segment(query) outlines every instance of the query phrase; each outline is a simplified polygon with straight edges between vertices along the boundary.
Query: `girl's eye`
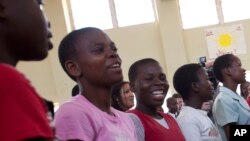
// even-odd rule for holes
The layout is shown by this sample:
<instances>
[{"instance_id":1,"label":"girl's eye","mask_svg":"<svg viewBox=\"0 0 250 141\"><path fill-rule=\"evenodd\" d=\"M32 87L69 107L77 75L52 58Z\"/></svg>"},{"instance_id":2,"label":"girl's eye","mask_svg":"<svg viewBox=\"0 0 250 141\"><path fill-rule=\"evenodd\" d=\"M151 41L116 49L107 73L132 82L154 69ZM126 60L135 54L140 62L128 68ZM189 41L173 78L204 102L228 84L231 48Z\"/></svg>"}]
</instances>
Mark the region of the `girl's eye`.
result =
<instances>
[{"instance_id":1,"label":"girl's eye","mask_svg":"<svg viewBox=\"0 0 250 141\"><path fill-rule=\"evenodd\" d=\"M99 48L95 51L98 52L103 52L104 50L104 48Z\"/></svg>"},{"instance_id":2,"label":"girl's eye","mask_svg":"<svg viewBox=\"0 0 250 141\"><path fill-rule=\"evenodd\" d=\"M128 90L126 90L125 89L124 94L128 94L130 92L129 88Z\"/></svg>"},{"instance_id":3,"label":"girl's eye","mask_svg":"<svg viewBox=\"0 0 250 141\"><path fill-rule=\"evenodd\" d=\"M148 81L153 79L153 77L149 76L144 78L146 79L144 80L148 80Z\"/></svg>"},{"instance_id":4,"label":"girl's eye","mask_svg":"<svg viewBox=\"0 0 250 141\"><path fill-rule=\"evenodd\" d=\"M100 45L98 46L97 46L91 51L95 53L100 53L104 52L104 47Z\"/></svg>"},{"instance_id":5,"label":"girl's eye","mask_svg":"<svg viewBox=\"0 0 250 141\"><path fill-rule=\"evenodd\" d=\"M166 81L166 77L163 73L160 77L160 80L165 81Z\"/></svg>"},{"instance_id":6,"label":"girl's eye","mask_svg":"<svg viewBox=\"0 0 250 141\"><path fill-rule=\"evenodd\" d=\"M115 45L111 45L111 49L116 52L117 52L118 49L117 48Z\"/></svg>"}]
</instances>

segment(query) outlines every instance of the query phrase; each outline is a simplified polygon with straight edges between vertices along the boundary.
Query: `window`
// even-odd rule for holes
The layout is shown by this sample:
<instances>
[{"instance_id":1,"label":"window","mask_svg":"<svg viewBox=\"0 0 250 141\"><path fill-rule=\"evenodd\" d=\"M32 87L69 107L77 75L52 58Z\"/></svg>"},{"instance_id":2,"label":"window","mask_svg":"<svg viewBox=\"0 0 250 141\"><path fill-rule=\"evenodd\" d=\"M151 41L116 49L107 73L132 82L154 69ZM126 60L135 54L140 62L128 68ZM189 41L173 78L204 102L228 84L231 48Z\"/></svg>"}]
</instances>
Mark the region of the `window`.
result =
<instances>
[{"instance_id":1,"label":"window","mask_svg":"<svg viewBox=\"0 0 250 141\"><path fill-rule=\"evenodd\" d=\"M82 27L92 26L93 27L101 27L104 29L112 28L113 26L111 16L111 14L108 1L102 0L71 0L71 5L73 20L75 30L76 29L78 29Z\"/></svg>"},{"instance_id":2,"label":"window","mask_svg":"<svg viewBox=\"0 0 250 141\"><path fill-rule=\"evenodd\" d=\"M249 4L250 6L250 1L246 0L179 0L179 5L182 22L183 28L186 29L216 24L222 24L225 22L229 22L241 20L250 18L250 11Z\"/></svg>"},{"instance_id":3,"label":"window","mask_svg":"<svg viewBox=\"0 0 250 141\"><path fill-rule=\"evenodd\" d=\"M103 29L109 29L114 28L134 25L139 24L153 22L155 22L155 13L153 0L70 0L71 9L71 13L74 25L74 28L77 29L84 27L91 26L97 27Z\"/></svg>"},{"instance_id":4,"label":"window","mask_svg":"<svg viewBox=\"0 0 250 141\"><path fill-rule=\"evenodd\" d=\"M134 25L136 24L153 22L155 21L154 12L151 10L153 9L152 2L151 0L114 0L115 4L117 17L118 25L122 27L125 26Z\"/></svg>"},{"instance_id":5,"label":"window","mask_svg":"<svg viewBox=\"0 0 250 141\"><path fill-rule=\"evenodd\" d=\"M250 1L248 0L222 0L222 8L223 12L222 10L224 16L224 20L225 22L229 22L233 21L242 20L250 18L250 10L249 5L250 7Z\"/></svg>"},{"instance_id":6,"label":"window","mask_svg":"<svg viewBox=\"0 0 250 141\"><path fill-rule=\"evenodd\" d=\"M219 22L217 16L216 6L214 1L212 0L179 0L180 11L182 19L183 28L186 29L196 27L209 25L214 24L218 24Z\"/></svg>"}]
</instances>

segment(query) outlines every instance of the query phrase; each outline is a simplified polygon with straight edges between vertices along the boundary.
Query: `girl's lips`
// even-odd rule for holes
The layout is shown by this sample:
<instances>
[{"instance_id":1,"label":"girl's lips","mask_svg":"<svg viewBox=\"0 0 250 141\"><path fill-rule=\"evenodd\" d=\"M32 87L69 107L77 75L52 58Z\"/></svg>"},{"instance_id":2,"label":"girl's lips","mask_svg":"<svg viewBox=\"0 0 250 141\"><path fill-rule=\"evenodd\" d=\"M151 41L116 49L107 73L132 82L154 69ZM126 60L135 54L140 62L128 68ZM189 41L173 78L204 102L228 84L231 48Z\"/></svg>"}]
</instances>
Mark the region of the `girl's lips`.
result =
<instances>
[{"instance_id":1,"label":"girl's lips","mask_svg":"<svg viewBox=\"0 0 250 141\"><path fill-rule=\"evenodd\" d=\"M108 69L114 72L121 72L122 70L122 69L118 67L116 68L111 68L113 67L109 68Z\"/></svg>"},{"instance_id":2,"label":"girl's lips","mask_svg":"<svg viewBox=\"0 0 250 141\"><path fill-rule=\"evenodd\" d=\"M52 42L49 41L48 46L50 51L53 47L53 46Z\"/></svg>"}]
</instances>

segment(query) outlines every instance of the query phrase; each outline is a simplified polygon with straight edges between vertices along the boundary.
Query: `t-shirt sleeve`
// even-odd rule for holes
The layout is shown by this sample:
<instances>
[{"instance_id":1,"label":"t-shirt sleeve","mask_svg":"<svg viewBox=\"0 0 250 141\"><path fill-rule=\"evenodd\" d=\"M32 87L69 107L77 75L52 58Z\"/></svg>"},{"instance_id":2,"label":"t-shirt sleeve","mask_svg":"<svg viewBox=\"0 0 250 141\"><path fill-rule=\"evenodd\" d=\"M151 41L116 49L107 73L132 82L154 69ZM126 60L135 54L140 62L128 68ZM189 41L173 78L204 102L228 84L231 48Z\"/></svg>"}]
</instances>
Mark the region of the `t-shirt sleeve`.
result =
<instances>
[{"instance_id":1,"label":"t-shirt sleeve","mask_svg":"<svg viewBox=\"0 0 250 141\"><path fill-rule=\"evenodd\" d=\"M138 141L145 141L145 137L144 128L140 120L135 114L131 113L129 113L129 115L132 120L134 124L136 129L136 133L137 135Z\"/></svg>"},{"instance_id":2,"label":"t-shirt sleeve","mask_svg":"<svg viewBox=\"0 0 250 141\"><path fill-rule=\"evenodd\" d=\"M42 138L53 139L53 133L52 129L49 124L47 117L47 112L44 104L42 100L38 95L27 79L21 74L12 68L4 67L0 66L0 73L1 71L0 80L0 102L1 108L0 125L0 132L1 132L0 136L1 140L22 140L36 138Z\"/></svg>"},{"instance_id":3,"label":"t-shirt sleeve","mask_svg":"<svg viewBox=\"0 0 250 141\"><path fill-rule=\"evenodd\" d=\"M224 126L229 123L237 122L239 115L237 108L234 103L236 102L231 99L226 100L224 99L218 99L215 106L213 114L216 120L218 125L223 126Z\"/></svg>"},{"instance_id":4,"label":"t-shirt sleeve","mask_svg":"<svg viewBox=\"0 0 250 141\"><path fill-rule=\"evenodd\" d=\"M66 103L62 105L61 105L55 115L55 122L56 134L56 138L63 141L68 140L72 140L76 139L80 140L89 141L94 140L94 132L92 122L90 121L91 117L87 117L89 116L83 112L78 106L71 103Z\"/></svg>"}]
</instances>

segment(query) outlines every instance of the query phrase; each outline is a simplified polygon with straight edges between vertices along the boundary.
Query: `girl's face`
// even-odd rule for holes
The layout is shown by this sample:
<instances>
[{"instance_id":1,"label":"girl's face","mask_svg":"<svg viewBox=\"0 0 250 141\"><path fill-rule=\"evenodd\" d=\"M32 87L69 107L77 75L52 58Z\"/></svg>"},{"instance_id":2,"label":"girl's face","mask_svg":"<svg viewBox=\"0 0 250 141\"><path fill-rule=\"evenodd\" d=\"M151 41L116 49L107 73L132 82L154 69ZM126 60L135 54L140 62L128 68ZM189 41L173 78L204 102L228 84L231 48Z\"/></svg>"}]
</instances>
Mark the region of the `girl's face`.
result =
<instances>
[{"instance_id":1,"label":"girl's face","mask_svg":"<svg viewBox=\"0 0 250 141\"><path fill-rule=\"evenodd\" d=\"M128 83L125 83L122 88L120 92L121 94L121 99L123 106L127 109L129 109L133 107L134 105L134 94L132 92Z\"/></svg>"},{"instance_id":2,"label":"girl's face","mask_svg":"<svg viewBox=\"0 0 250 141\"><path fill-rule=\"evenodd\" d=\"M121 60L118 54L117 53L117 49L114 42L109 38L107 34L100 30L96 30L88 33L88 35L84 36L84 40L81 40L81 37L79 37L79 40L76 45L77 45L76 49L77 53L77 60L79 68L81 71L81 75L85 80L85 81L90 83L91 85L100 86L111 87L113 84L118 82L122 80Z\"/></svg>"},{"instance_id":3,"label":"girl's face","mask_svg":"<svg viewBox=\"0 0 250 141\"><path fill-rule=\"evenodd\" d=\"M41 60L45 58L48 54L48 50L52 48L52 44L50 40L52 34L49 28L49 24L42 9L43 4L43 0L25 0L21 1L15 0L8 0L4 2L4 6L1 5L1 8L5 7L3 15L7 17L8 21L6 27L0 27L2 28L6 28L4 33L6 34L4 38L8 37L8 40L6 40L6 45L8 45L8 52L11 52L15 59L22 60Z\"/></svg>"},{"instance_id":4,"label":"girl's face","mask_svg":"<svg viewBox=\"0 0 250 141\"><path fill-rule=\"evenodd\" d=\"M184 104L183 99L181 98L176 98L177 102L178 109L178 113L182 108Z\"/></svg>"},{"instance_id":5,"label":"girl's face","mask_svg":"<svg viewBox=\"0 0 250 141\"><path fill-rule=\"evenodd\" d=\"M243 68L242 67L241 62L239 58L235 57L231 66L232 67L229 67L231 74L232 79L237 83L240 84L238 83L242 83L246 81L245 78L245 73L246 75L245 71L247 71Z\"/></svg>"},{"instance_id":6,"label":"girl's face","mask_svg":"<svg viewBox=\"0 0 250 141\"><path fill-rule=\"evenodd\" d=\"M203 102L210 100L212 100L213 96L213 89L212 84L209 80L208 76L205 70L203 69L199 69L201 70L198 70L197 74L199 81L197 82L195 82L198 88L199 88L198 91L197 91L200 96L203 100Z\"/></svg>"},{"instance_id":7,"label":"girl's face","mask_svg":"<svg viewBox=\"0 0 250 141\"><path fill-rule=\"evenodd\" d=\"M169 112L174 113L178 112L179 108L178 110L179 107L177 101L177 99L175 98L171 98L171 99L167 101L167 106L169 110Z\"/></svg>"},{"instance_id":8,"label":"girl's face","mask_svg":"<svg viewBox=\"0 0 250 141\"><path fill-rule=\"evenodd\" d=\"M137 106L141 108L145 108L150 109L154 108L156 109L157 107L162 105L163 103L169 87L169 85L167 81L166 76L159 64L155 62L150 62L142 64L141 64L138 70L138 73L136 77L135 82L131 85L133 86L133 90L135 93L137 101Z\"/></svg>"}]
</instances>

